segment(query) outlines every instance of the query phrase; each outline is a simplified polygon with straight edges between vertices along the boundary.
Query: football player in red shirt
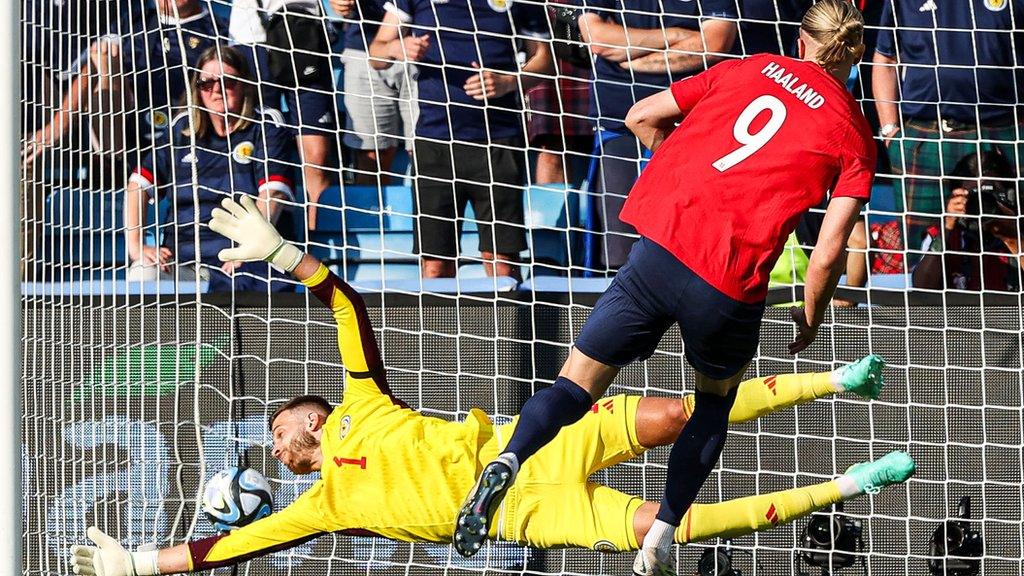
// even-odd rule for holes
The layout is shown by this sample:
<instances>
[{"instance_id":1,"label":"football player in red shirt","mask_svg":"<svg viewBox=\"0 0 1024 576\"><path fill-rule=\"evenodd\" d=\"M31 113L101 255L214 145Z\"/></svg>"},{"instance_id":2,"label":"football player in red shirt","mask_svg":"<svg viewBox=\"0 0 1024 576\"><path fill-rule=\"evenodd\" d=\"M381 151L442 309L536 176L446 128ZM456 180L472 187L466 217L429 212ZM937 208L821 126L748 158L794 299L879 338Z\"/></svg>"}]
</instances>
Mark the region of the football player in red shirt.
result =
<instances>
[{"instance_id":1,"label":"football player in red shirt","mask_svg":"<svg viewBox=\"0 0 1024 576\"><path fill-rule=\"evenodd\" d=\"M670 453L666 489L655 524L645 538L633 570L640 575L671 573L670 555L673 532L719 458L727 433L727 418L743 373L756 352L770 271L802 214L831 194L822 229L807 270L804 308L792 311L798 334L788 350L796 354L812 343L845 264L846 241L870 193L876 157L871 129L843 82L864 53L862 14L846 0L821 0L806 12L800 28L800 59L765 54L724 62L637 103L627 116L627 126L655 154L631 192L620 217L642 234L626 263L593 310L555 384L532 397L522 409L519 426L502 454L485 468L456 522L462 543L483 532L522 462L557 434L559 428L578 420L605 391L621 367L652 354L664 332L675 322L680 328L688 361L696 370L696 410Z\"/></svg>"}]
</instances>

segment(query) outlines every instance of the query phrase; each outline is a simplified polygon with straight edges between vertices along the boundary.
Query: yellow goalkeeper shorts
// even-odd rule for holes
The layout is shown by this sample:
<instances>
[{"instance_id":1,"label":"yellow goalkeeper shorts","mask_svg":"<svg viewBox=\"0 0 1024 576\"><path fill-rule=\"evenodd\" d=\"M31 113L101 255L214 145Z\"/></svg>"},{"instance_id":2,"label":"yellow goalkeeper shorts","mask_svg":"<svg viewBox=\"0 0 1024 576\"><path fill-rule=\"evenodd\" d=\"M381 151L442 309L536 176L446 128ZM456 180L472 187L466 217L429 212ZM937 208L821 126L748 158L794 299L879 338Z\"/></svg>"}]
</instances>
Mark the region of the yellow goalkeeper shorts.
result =
<instances>
[{"instance_id":1,"label":"yellow goalkeeper shorts","mask_svg":"<svg viewBox=\"0 0 1024 576\"><path fill-rule=\"evenodd\" d=\"M583 547L609 552L636 549L637 545L633 525L633 516L643 500L587 480L594 472L639 456L645 449L638 442L636 432L636 415L640 397L619 395L600 399L586 416L574 424L564 428L554 440L540 450L525 463L497 513L498 521L493 523L491 536L500 538L540 548ZM507 444L517 423L517 419L496 428L494 437L482 450L481 461L489 461Z\"/></svg>"}]
</instances>

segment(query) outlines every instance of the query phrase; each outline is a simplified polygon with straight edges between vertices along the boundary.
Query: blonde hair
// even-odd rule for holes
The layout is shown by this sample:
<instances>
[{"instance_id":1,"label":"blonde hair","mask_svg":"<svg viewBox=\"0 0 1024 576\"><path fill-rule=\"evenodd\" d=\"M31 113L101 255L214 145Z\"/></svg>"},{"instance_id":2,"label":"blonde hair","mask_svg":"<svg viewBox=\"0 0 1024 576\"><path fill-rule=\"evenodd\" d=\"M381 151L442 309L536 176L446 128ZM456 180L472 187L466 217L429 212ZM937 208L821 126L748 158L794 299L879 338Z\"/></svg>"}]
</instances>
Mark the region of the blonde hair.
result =
<instances>
[{"instance_id":1,"label":"blonde hair","mask_svg":"<svg viewBox=\"0 0 1024 576\"><path fill-rule=\"evenodd\" d=\"M189 137L193 136L198 139L205 138L213 128L210 119L210 112L202 107L201 102L200 90L198 85L202 69L207 63L216 60L235 69L238 73L232 77L240 81L244 91L242 108L239 115L229 114L228 133L245 129L255 117L258 96L249 72L249 64L241 54L233 48L219 45L215 45L205 50L200 56L190 81L189 90L191 94L192 106L190 112L192 119L192 126L183 130L183 134Z\"/></svg>"},{"instance_id":2,"label":"blonde hair","mask_svg":"<svg viewBox=\"0 0 1024 576\"><path fill-rule=\"evenodd\" d=\"M805 14L801 23L801 30L821 45L813 58L827 70L833 70L850 61L856 62L863 56L864 50L863 37L865 24L861 12L848 0L818 0Z\"/></svg>"}]
</instances>

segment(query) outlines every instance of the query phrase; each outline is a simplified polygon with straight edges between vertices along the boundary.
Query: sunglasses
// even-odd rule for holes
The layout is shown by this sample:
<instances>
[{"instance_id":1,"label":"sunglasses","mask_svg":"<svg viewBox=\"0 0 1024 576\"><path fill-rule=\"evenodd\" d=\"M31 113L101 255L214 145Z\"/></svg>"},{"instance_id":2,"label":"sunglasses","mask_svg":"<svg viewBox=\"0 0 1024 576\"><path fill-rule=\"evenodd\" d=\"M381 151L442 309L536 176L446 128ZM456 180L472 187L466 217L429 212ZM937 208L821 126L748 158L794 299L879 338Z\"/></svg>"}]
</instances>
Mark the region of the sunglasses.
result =
<instances>
[{"instance_id":1,"label":"sunglasses","mask_svg":"<svg viewBox=\"0 0 1024 576\"><path fill-rule=\"evenodd\" d=\"M207 92L212 92L222 84L225 90L231 90L235 89L240 85L241 81L235 78L227 77L217 77L199 80L197 83L198 88L202 91Z\"/></svg>"}]
</instances>

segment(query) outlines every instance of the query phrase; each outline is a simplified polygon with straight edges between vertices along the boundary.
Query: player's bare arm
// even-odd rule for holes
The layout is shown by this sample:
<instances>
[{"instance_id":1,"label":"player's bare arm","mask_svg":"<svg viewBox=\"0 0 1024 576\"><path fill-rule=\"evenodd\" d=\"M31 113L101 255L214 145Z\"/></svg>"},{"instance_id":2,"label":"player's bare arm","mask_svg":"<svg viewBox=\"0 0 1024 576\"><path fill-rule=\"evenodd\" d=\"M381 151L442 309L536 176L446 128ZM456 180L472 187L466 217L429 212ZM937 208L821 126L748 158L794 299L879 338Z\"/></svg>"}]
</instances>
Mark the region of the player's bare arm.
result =
<instances>
[{"instance_id":1,"label":"player's bare arm","mask_svg":"<svg viewBox=\"0 0 1024 576\"><path fill-rule=\"evenodd\" d=\"M311 504L312 494L308 491L292 504L277 512L250 524L229 532L191 541L163 549L129 552L116 540L95 527L90 527L86 533L93 545L76 545L71 548L71 562L74 573L86 576L150 576L198 571L234 565L253 558L296 546L325 532Z\"/></svg>"},{"instance_id":2,"label":"player's bare arm","mask_svg":"<svg viewBox=\"0 0 1024 576\"><path fill-rule=\"evenodd\" d=\"M875 52L872 63L872 90L875 100L875 104L882 132L883 142L888 146L890 142L900 131L897 68L898 61L894 58Z\"/></svg>"},{"instance_id":3,"label":"player's bare arm","mask_svg":"<svg viewBox=\"0 0 1024 576\"><path fill-rule=\"evenodd\" d=\"M849 237L860 216L860 211L864 204L862 200L846 197L832 199L827 208L818 241L813 250L807 269L805 291L805 305L803 309L794 309L794 318L798 331L797 337L789 347L790 353L795 354L803 350L813 342L818 327L824 320L825 311L846 265L846 249Z\"/></svg>"},{"instance_id":4,"label":"player's bare arm","mask_svg":"<svg viewBox=\"0 0 1024 576\"><path fill-rule=\"evenodd\" d=\"M641 143L645 147L654 152L675 128L676 124L682 120L683 114L670 90L665 90L642 100L634 105L627 115L625 124Z\"/></svg>"}]
</instances>

